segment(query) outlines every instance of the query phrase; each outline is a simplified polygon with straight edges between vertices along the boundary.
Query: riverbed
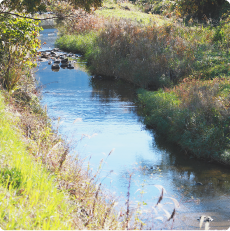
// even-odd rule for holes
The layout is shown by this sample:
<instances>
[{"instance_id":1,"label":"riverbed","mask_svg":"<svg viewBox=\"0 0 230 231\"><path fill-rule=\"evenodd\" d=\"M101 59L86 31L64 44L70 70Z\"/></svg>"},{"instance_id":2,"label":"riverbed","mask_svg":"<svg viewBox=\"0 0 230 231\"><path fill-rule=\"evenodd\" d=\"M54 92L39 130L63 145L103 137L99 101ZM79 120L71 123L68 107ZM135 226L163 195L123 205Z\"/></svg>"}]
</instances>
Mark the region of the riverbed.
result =
<instances>
[{"instance_id":1,"label":"riverbed","mask_svg":"<svg viewBox=\"0 0 230 231\"><path fill-rule=\"evenodd\" d=\"M79 155L84 158L86 167L90 162L90 167L94 173L102 166L99 183L102 181L103 185L113 194L119 198L121 204L125 202L131 174L130 198L133 208L140 202L143 210L152 210L146 215L152 218L156 229L200 229L198 219L202 215L210 216L214 219L210 224L210 229L225 229L230 227L230 172L229 168L217 164L209 163L191 157L182 151L176 146L165 142L164 137L160 137L151 129L147 129L142 122L141 108L136 104L136 86L118 80L92 76L87 70L86 63L80 58L75 60L74 70L61 69L57 72L52 71L47 62L39 62L36 77L42 87L42 102L43 106L47 105L48 114L53 121L53 125L72 147L71 155ZM53 48L57 33L56 29L46 29L41 32L42 50L49 50ZM158 214L155 214L154 208L164 187L164 196L160 204L164 207L156 206ZM176 215L174 221L167 222L167 211L170 215L176 205ZM169 197L176 199L181 206L177 207L177 202Z\"/></svg>"}]
</instances>

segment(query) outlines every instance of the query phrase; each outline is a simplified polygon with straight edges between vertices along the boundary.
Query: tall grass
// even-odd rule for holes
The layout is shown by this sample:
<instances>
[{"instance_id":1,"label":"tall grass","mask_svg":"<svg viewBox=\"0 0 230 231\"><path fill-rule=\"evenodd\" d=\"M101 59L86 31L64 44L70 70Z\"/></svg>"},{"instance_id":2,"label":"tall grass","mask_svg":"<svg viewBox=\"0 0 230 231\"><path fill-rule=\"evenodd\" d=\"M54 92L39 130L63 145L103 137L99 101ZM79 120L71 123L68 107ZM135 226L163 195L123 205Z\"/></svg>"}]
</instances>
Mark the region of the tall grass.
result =
<instances>
[{"instance_id":1,"label":"tall grass","mask_svg":"<svg viewBox=\"0 0 230 231\"><path fill-rule=\"evenodd\" d=\"M229 64L230 60L229 51L229 16L214 28L211 24L205 27L191 22L186 26L178 21L166 20L161 25L154 16L148 25L135 20L124 13L122 19L116 15L120 5L116 5L114 11L108 7L102 10L101 16L104 11L110 10L110 16L105 22L105 17L93 15L82 17L73 29L66 27L64 32L71 35L71 44L85 54L90 69L93 74L117 77L133 83L143 88L156 90L160 88L168 90L160 90L154 93L142 91L139 95L140 102L145 106L144 110L146 115L145 124L156 127L160 134L166 135L170 141L178 143L183 149L203 158L213 159L228 164L229 160L228 147L229 143L228 118L229 113L227 103L229 95L226 93L229 85L228 79L230 72ZM65 50L69 45L63 46L63 39L61 36L56 43ZM87 40L90 35L89 46L83 42ZM69 35L63 36L67 41Z\"/></svg>"},{"instance_id":2,"label":"tall grass","mask_svg":"<svg viewBox=\"0 0 230 231\"><path fill-rule=\"evenodd\" d=\"M0 156L1 162L0 164L2 173L0 177L0 201L1 199L0 216L1 229L70 229L72 222L70 219L73 208L71 204L67 201L67 197L66 193L62 192L57 189L57 185L54 181L54 177L47 172L42 166L40 160L35 161L28 155L25 144L21 141L22 137L16 131L12 130L15 125L4 110L3 101L3 97L0 95L0 130L1 134L0 145L1 149ZM7 168L8 172L17 171L20 176L18 184L14 188L14 182L16 178L14 173L11 178L9 173L2 171L2 170Z\"/></svg>"},{"instance_id":3,"label":"tall grass","mask_svg":"<svg viewBox=\"0 0 230 231\"><path fill-rule=\"evenodd\" d=\"M199 60L199 48L208 38L212 36L212 32L206 34L202 28L182 30L179 26L167 21L162 25L157 25L157 22L144 26L138 23L128 19L118 19L115 17L106 21L104 17L93 16L91 15L77 21L75 26L69 27L67 26L61 34L63 35L57 41L57 45L61 48L66 50L79 51L85 54L92 72L99 75L112 76L124 79L142 87L151 87L156 89L163 86L169 86L174 83L176 83L186 75L192 71L192 67L196 67Z\"/></svg>"},{"instance_id":4,"label":"tall grass","mask_svg":"<svg viewBox=\"0 0 230 231\"><path fill-rule=\"evenodd\" d=\"M94 49L94 42L96 38L97 34L96 32L91 32L85 35L78 35L76 40L76 36L72 35L64 35L61 37L59 39L56 43L59 48L70 52L79 53L84 53L84 54Z\"/></svg>"},{"instance_id":5,"label":"tall grass","mask_svg":"<svg viewBox=\"0 0 230 231\"><path fill-rule=\"evenodd\" d=\"M142 24L137 20L127 17L127 14L123 12L124 17L120 19L111 8L111 14L109 18L97 14L91 15L84 15L71 24L71 27L67 25L61 29L61 35L57 41L56 45L65 50L84 53L91 71L95 74L107 76L114 76L132 82L141 87L157 89L160 87L168 87L178 83L184 78L193 75L193 78L212 79L218 76L227 76L229 73L228 65L229 61L228 51L221 50L221 58L220 55L220 46L216 40L222 39L227 45L228 37L222 34L227 34L226 24L218 29L210 27L196 26L187 27L180 23L164 19L162 24L152 15L147 16L153 19L147 24Z\"/></svg>"}]
</instances>

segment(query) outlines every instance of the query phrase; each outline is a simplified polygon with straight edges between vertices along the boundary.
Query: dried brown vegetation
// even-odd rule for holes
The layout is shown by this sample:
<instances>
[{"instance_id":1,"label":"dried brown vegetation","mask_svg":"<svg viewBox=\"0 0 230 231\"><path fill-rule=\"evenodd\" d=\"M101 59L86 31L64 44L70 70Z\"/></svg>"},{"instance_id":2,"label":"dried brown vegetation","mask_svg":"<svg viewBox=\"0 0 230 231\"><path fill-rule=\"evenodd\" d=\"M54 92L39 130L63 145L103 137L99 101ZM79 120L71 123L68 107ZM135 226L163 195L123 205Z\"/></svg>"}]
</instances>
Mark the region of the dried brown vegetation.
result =
<instances>
[{"instance_id":1,"label":"dried brown vegetation","mask_svg":"<svg viewBox=\"0 0 230 231\"><path fill-rule=\"evenodd\" d=\"M84 53L89 65L91 71L95 74L107 76L113 76L117 78L121 78L142 87L146 88L150 87L156 89L164 86L168 87L179 82L190 73L196 70L199 57L198 51L205 40L208 46L213 36L213 31L206 32L201 28L181 28L181 25L167 21L162 25L158 25L158 22L153 20L149 25L143 25L131 19L120 19L115 17L107 18L100 16L87 14L74 22L71 27L66 26L61 29L61 36L56 43L60 48L75 52L79 52Z\"/></svg>"}]
</instances>

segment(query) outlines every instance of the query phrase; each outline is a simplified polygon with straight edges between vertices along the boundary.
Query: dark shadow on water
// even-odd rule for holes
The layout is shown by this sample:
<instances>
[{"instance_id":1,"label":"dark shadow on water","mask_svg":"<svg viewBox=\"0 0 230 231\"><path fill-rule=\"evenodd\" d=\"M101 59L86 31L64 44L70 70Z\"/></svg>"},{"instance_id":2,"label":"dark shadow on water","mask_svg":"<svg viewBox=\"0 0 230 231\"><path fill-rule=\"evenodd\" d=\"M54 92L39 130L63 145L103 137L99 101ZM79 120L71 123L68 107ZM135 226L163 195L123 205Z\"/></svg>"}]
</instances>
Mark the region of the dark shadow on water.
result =
<instances>
[{"instance_id":1,"label":"dark shadow on water","mask_svg":"<svg viewBox=\"0 0 230 231\"><path fill-rule=\"evenodd\" d=\"M133 85L125 82L121 80L118 80L110 78L105 78L99 77L101 78L91 78L90 83L93 89L91 97L93 98L95 97L99 97L100 101L103 102L108 102L114 98L118 98L120 101L131 102L135 102L136 98L136 92L137 88Z\"/></svg>"}]
</instances>

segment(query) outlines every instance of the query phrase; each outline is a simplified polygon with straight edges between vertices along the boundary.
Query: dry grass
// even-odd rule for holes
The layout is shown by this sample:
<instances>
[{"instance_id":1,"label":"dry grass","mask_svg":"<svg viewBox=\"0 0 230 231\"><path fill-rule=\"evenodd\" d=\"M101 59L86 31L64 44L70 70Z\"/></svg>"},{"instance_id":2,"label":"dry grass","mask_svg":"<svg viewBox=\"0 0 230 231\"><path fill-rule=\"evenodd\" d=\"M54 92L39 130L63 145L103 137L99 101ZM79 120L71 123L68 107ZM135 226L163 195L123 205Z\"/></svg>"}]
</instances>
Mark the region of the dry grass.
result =
<instances>
[{"instance_id":1,"label":"dry grass","mask_svg":"<svg viewBox=\"0 0 230 231\"><path fill-rule=\"evenodd\" d=\"M164 19L162 23L155 19L155 15L149 15L152 19L150 24L141 24L139 20L127 18L127 14L123 12L124 17L120 18L116 17L116 12L111 11L110 17L100 16L94 14L90 15L88 14L82 15L75 21L71 21L71 27L67 25L61 29L61 35L64 35L58 39L57 45L64 49L70 51L83 53L88 61L91 71L98 75L113 76L130 81L142 87L150 87L156 89L160 87L169 87L177 83L192 74L193 78L206 79L212 79L216 77L229 76L228 35L229 27L227 23L228 19L217 28L212 27L195 26L186 26L179 22Z\"/></svg>"},{"instance_id":2,"label":"dry grass","mask_svg":"<svg viewBox=\"0 0 230 231\"><path fill-rule=\"evenodd\" d=\"M211 30L209 31L202 27L192 28L185 27L176 22L174 23L166 19L162 25L153 19L148 25L141 24L138 20L127 19L124 12L124 17L120 19L116 17L116 13L111 13L110 18L96 15L84 15L71 24L70 28L67 23L66 27L61 29L61 35L56 44L61 48L68 51L84 53L93 74L108 76L112 76L123 79L145 88L151 88L168 87L179 82L193 72L194 76L200 76L201 69L206 71L202 74L203 78L207 78L214 73L208 73L207 68L211 65L211 61L205 52L212 47L211 41L215 33ZM200 60L205 58L206 62Z\"/></svg>"}]
</instances>

